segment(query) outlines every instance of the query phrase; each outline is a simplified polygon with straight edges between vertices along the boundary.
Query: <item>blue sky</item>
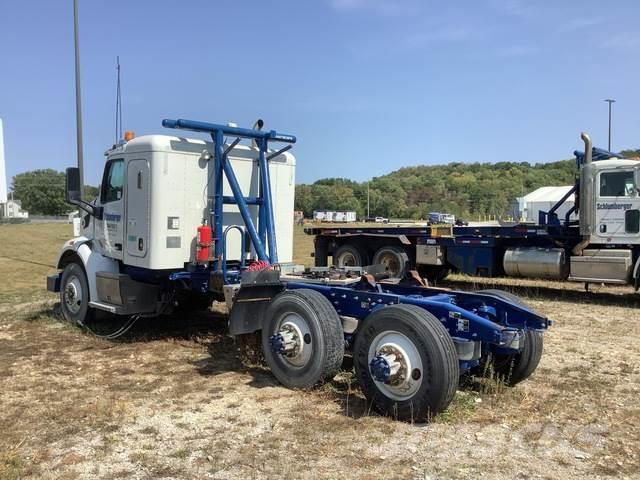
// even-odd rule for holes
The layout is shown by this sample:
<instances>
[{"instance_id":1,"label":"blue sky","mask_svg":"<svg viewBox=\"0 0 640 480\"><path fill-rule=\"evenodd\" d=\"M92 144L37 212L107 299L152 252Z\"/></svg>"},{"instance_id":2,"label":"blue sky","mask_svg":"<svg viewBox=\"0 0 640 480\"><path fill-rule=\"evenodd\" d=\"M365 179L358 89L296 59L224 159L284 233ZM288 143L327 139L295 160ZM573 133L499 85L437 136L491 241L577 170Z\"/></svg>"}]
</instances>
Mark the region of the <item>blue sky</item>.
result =
<instances>
[{"instance_id":1,"label":"blue sky","mask_svg":"<svg viewBox=\"0 0 640 480\"><path fill-rule=\"evenodd\" d=\"M640 2L583 0L579 1L470 0L466 1L370 0L154 1L80 0L80 21L86 181L97 185L104 161L103 152L114 141L115 57L121 56L124 125L138 134L171 132L160 127L162 118L187 118L248 126L261 116L269 128L297 135L298 182L310 182L329 175L363 180L409 165L465 161L518 161L541 162L568 157L580 144L579 131L589 130L596 145L607 147L607 106L602 99L614 97L613 149L639 147ZM0 5L0 116L4 120L8 178L28 169L52 167L60 170L75 163L72 1L3 1Z\"/></svg>"}]
</instances>

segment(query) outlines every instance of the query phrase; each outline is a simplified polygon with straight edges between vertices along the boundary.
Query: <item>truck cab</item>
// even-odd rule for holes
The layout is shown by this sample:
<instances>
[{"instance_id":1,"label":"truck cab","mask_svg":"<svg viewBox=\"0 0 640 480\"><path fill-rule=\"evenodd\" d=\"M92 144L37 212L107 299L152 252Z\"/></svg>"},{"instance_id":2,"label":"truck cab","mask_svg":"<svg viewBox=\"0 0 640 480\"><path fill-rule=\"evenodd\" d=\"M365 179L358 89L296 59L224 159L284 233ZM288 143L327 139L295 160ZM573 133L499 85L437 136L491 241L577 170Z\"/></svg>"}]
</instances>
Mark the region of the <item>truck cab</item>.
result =
<instances>
[{"instance_id":1,"label":"truck cab","mask_svg":"<svg viewBox=\"0 0 640 480\"><path fill-rule=\"evenodd\" d=\"M207 200L214 192L207 194L212 145L202 140L162 135L147 135L131 139L107 151L100 193L95 205L101 210L101 215L93 216L84 231L85 236L92 238L95 251L103 256L120 261L126 265L154 270L183 269L186 264L195 262L197 229L208 216ZM295 160L291 154L285 153L273 159L270 165L272 186L279 196L274 215L282 233L279 238L280 256L283 261L291 261L293 228L286 213L293 208ZM249 196L258 196L257 152L249 146L237 145L229 154L244 192ZM252 252L240 252L241 238L237 230L228 234L228 259L239 260ZM225 228L241 222L237 206L224 205ZM229 184L223 186L224 193L230 195Z\"/></svg>"},{"instance_id":2,"label":"truck cab","mask_svg":"<svg viewBox=\"0 0 640 480\"><path fill-rule=\"evenodd\" d=\"M595 244L640 243L640 162L635 160L617 159L612 159L593 163L593 168L589 172L596 186L593 199L594 227L591 237L591 242Z\"/></svg>"}]
</instances>

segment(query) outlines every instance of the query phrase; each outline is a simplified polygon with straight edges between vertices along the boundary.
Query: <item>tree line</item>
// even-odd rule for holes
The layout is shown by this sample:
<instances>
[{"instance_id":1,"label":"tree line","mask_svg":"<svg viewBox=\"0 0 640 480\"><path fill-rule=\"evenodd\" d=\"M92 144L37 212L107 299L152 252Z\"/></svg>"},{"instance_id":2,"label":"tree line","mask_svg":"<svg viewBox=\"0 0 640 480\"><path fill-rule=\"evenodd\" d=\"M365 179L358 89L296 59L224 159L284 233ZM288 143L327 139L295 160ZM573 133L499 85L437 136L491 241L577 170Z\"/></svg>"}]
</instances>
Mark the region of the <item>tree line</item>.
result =
<instances>
[{"instance_id":1,"label":"tree line","mask_svg":"<svg viewBox=\"0 0 640 480\"><path fill-rule=\"evenodd\" d=\"M479 216L503 216L509 213L511 204L515 199L543 186L573 185L577 173L575 159L532 164L525 162L471 163L456 162L443 165L426 165L402 168L389 174L374 178L369 182L357 182L342 178L328 178L319 180L311 184L300 184L296 186L295 209L303 212L306 218L310 218L314 211L327 210L344 211L356 211L360 218L367 214L367 187L369 191L370 215L394 218L427 219L430 212L450 213L463 218L475 218ZM640 150L622 150L622 154L627 158L640 157Z\"/></svg>"},{"instance_id":2,"label":"tree line","mask_svg":"<svg viewBox=\"0 0 640 480\"><path fill-rule=\"evenodd\" d=\"M436 211L450 213L462 218L483 215L503 215L507 212L511 201L542 186L570 185L574 183L576 172L575 159L530 165L526 162L470 163L455 162L444 165L427 165L402 168L389 174L374 178L369 182L357 182L342 178L325 178L310 184L296 184L295 208L304 212L305 217L310 218L315 210L356 211L359 217L366 215L368 189L371 215L399 218L426 219L429 212ZM76 209L65 201L65 174L52 169L39 169L18 174L13 177L12 187L14 198L21 201L23 209L35 215L62 215ZM100 187L86 185L85 198L90 201L97 197ZM627 158L640 158L640 149L634 150L624 150L620 153Z\"/></svg>"}]
</instances>

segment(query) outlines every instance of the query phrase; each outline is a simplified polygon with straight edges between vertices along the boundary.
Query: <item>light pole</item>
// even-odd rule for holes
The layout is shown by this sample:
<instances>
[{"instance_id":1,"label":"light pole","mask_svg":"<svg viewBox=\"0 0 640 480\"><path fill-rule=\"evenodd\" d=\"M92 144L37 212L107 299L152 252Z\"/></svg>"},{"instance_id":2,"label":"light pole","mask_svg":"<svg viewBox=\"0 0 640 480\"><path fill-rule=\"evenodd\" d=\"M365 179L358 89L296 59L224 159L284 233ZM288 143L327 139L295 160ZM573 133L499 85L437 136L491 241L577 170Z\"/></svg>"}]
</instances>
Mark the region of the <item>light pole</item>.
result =
<instances>
[{"instance_id":1,"label":"light pole","mask_svg":"<svg viewBox=\"0 0 640 480\"><path fill-rule=\"evenodd\" d=\"M80 179L81 198L83 196L84 188L83 148L82 131L82 118L81 97L80 74L79 42L78 21L78 7L77 0L74 0L73 4L74 22L74 39L75 61L75 82L76 104L76 121L77 161Z\"/></svg>"},{"instance_id":2,"label":"light pole","mask_svg":"<svg viewBox=\"0 0 640 480\"><path fill-rule=\"evenodd\" d=\"M614 103L617 101L614 99L605 99L604 101L608 103L608 151L611 151L611 130L612 110L612 103Z\"/></svg>"},{"instance_id":3,"label":"light pole","mask_svg":"<svg viewBox=\"0 0 640 480\"><path fill-rule=\"evenodd\" d=\"M367 182L367 220L370 216L370 197L369 182Z\"/></svg>"}]
</instances>

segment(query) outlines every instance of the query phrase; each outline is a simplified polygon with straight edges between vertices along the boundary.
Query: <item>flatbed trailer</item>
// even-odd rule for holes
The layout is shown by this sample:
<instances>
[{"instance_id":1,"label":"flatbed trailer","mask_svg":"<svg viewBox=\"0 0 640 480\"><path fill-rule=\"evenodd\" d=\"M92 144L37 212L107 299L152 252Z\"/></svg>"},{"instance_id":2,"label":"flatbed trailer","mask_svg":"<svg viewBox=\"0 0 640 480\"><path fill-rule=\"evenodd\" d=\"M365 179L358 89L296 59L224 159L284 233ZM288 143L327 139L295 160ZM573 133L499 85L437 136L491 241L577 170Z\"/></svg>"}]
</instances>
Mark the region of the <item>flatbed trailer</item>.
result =
<instances>
[{"instance_id":1,"label":"flatbed trailer","mask_svg":"<svg viewBox=\"0 0 640 480\"><path fill-rule=\"evenodd\" d=\"M375 263L374 258L380 249L394 246L398 250L388 249L387 255L377 255L386 261L392 255L401 268L403 252L406 256L406 268L418 270L428 278L437 278L451 270L475 276L493 277L505 275L504 255L507 250L519 247L534 247L544 249L558 248L559 242L570 251L581 241L577 227L567 229L557 226L521 224L510 226L401 226L369 227L315 227L305 228L304 232L315 237L314 257L316 266L327 266L331 255L336 266L367 265Z\"/></svg>"},{"instance_id":2,"label":"flatbed trailer","mask_svg":"<svg viewBox=\"0 0 640 480\"><path fill-rule=\"evenodd\" d=\"M400 278L415 269L424 277L436 283L452 271L482 277L513 276L584 282L587 287L589 283L630 284L638 291L640 287L640 161L620 158L617 154L593 148L587 135L583 134L587 155L575 151L579 177L573 188L547 212L540 212L538 224L445 226L441 225L390 225L370 227L352 227L318 226L305 229L305 233L315 237L314 257L316 266L363 266L383 263L392 276ZM577 195L575 202L563 219L555 211L573 195ZM571 215L578 212L579 220L572 220Z\"/></svg>"}]
</instances>

